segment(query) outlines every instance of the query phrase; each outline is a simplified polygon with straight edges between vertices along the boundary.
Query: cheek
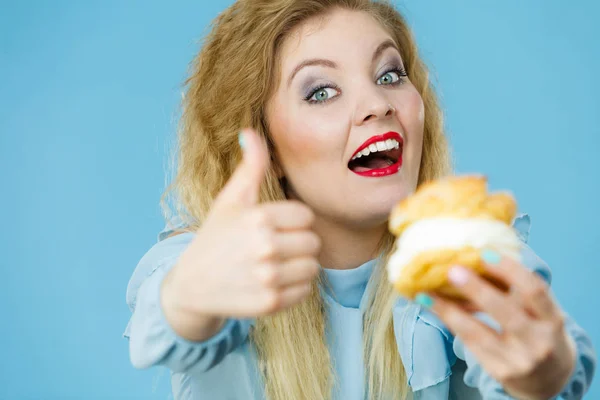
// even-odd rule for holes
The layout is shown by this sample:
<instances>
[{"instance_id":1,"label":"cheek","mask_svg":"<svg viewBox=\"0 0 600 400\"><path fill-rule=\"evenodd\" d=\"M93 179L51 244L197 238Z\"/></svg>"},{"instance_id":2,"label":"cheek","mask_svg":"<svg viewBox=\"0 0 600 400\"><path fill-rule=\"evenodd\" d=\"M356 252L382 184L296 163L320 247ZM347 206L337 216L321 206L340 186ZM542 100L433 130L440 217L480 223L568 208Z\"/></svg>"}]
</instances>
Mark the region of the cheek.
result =
<instances>
[{"instance_id":1,"label":"cheek","mask_svg":"<svg viewBox=\"0 0 600 400\"><path fill-rule=\"evenodd\" d=\"M410 93L407 93L407 98L406 100L409 105L409 109L412 111L411 113L413 116L415 124L423 124L424 120L425 113L424 104L421 96L417 90L413 86L413 90L410 91Z\"/></svg>"},{"instance_id":2,"label":"cheek","mask_svg":"<svg viewBox=\"0 0 600 400\"><path fill-rule=\"evenodd\" d=\"M304 109L293 111L287 109L285 116L275 117L271 133L281 159L281 163L288 169L304 168L330 160L340 147L343 151L344 141L339 136L331 133L336 132L343 132L339 122L340 118L332 117L331 113L306 110Z\"/></svg>"},{"instance_id":3,"label":"cheek","mask_svg":"<svg viewBox=\"0 0 600 400\"><path fill-rule=\"evenodd\" d=\"M424 104L420 95L414 87L403 93L396 108L401 111L399 117L402 124L407 131L408 139L420 143L422 139L425 115Z\"/></svg>"},{"instance_id":4,"label":"cheek","mask_svg":"<svg viewBox=\"0 0 600 400\"><path fill-rule=\"evenodd\" d=\"M422 154L425 110L423 102L421 97L417 90L413 88L414 89L403 92L396 109L400 110L398 117L405 131L406 139L404 150L404 157L406 169L410 175L412 180L417 181Z\"/></svg>"}]
</instances>

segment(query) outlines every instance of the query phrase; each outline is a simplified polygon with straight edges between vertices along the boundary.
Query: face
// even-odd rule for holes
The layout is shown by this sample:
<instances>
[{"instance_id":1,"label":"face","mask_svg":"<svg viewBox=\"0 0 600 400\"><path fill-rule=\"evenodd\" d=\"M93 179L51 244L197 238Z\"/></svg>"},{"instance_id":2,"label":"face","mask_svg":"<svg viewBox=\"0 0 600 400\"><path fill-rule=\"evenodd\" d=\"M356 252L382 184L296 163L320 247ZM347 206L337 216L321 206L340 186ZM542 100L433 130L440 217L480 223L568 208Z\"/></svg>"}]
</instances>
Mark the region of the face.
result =
<instances>
[{"instance_id":1,"label":"face","mask_svg":"<svg viewBox=\"0 0 600 400\"><path fill-rule=\"evenodd\" d=\"M385 222L392 207L416 188L422 149L424 110L422 98L406 76L401 56L390 35L371 17L366 13L338 10L323 19L307 21L288 36L280 51L281 73L279 86L267 106L266 113L271 137L275 146L277 164L291 187L290 197L298 198L313 209L318 217L357 227L369 228ZM362 157L352 160L359 152Z\"/></svg>"}]
</instances>

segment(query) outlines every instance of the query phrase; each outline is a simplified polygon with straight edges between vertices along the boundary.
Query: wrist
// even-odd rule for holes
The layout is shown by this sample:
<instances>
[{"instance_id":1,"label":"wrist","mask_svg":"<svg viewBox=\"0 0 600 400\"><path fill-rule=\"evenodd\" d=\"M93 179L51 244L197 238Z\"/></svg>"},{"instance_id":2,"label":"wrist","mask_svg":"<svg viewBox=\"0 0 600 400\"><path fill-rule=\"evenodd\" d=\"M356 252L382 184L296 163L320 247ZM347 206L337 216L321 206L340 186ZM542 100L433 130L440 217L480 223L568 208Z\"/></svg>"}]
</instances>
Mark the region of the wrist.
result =
<instances>
[{"instance_id":1,"label":"wrist","mask_svg":"<svg viewBox=\"0 0 600 400\"><path fill-rule=\"evenodd\" d=\"M527 381L523 381L513 386L505 386L505 391L511 396L521 400L544 400L553 399L560 395L565 389L571 380L576 369L577 355L577 347L573 338L564 330L562 342L556 346L556 350L552 356L552 359L545 363L545 371L539 371ZM536 381L536 377L543 380Z\"/></svg>"},{"instance_id":2,"label":"wrist","mask_svg":"<svg viewBox=\"0 0 600 400\"><path fill-rule=\"evenodd\" d=\"M178 288L174 281L174 274L176 266L167 273L160 285L159 302L162 313L168 324L179 334L180 334L178 327L182 326L182 321L185 321L185 315L184 308L181 303L178 296L181 292L181 288Z\"/></svg>"},{"instance_id":3,"label":"wrist","mask_svg":"<svg viewBox=\"0 0 600 400\"><path fill-rule=\"evenodd\" d=\"M559 395L567 385L569 383L576 368L576 361L577 353L576 344L573 338L572 338L565 329L563 335L563 351L557 353L558 360L550 365L558 366L560 367L555 369L556 373L554 374L553 379L549 380L547 385L545 385L544 392L532 398L532 400L543 400L552 399Z\"/></svg>"},{"instance_id":4,"label":"wrist","mask_svg":"<svg viewBox=\"0 0 600 400\"><path fill-rule=\"evenodd\" d=\"M558 376L556 381L558 386L555 391L554 396L558 396L565 388L571 380L576 370L577 366L577 346L575 341L571 335L570 335L565 329L563 333L566 346L566 351L565 360L569 360L563 364L564 368L559 376Z\"/></svg>"},{"instance_id":5,"label":"wrist","mask_svg":"<svg viewBox=\"0 0 600 400\"><path fill-rule=\"evenodd\" d=\"M191 297L182 291L182 285L178 283L176 265L165 277L160 287L159 301L161 310L165 320L175 334L188 341L193 342L200 342L204 341L218 333L222 328L226 322L225 318L213 315L204 314L192 309L183 301Z\"/></svg>"}]
</instances>

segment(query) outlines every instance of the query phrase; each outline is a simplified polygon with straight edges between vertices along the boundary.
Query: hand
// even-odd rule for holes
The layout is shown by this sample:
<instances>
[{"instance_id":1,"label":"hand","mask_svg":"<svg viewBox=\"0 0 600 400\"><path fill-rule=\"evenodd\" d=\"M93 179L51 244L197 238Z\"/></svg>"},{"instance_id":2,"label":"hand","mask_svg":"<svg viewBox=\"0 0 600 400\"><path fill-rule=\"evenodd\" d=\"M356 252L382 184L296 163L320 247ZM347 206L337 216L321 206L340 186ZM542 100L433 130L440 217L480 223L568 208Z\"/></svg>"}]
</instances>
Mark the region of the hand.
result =
<instances>
[{"instance_id":1,"label":"hand","mask_svg":"<svg viewBox=\"0 0 600 400\"><path fill-rule=\"evenodd\" d=\"M455 335L460 338L489 374L502 384L506 392L519 399L547 399L557 395L567 383L575 368L576 346L564 327L564 314L552 298L547 285L540 277L520 264L508 258L501 258L496 252L486 251L483 256L488 261L486 267L488 273L506 284L512 290L505 294L478 275L465 268L455 266L449 273L450 280L467 298L471 305L460 303L432 294L433 305L432 309ZM501 326L501 332L497 332L477 319L468 311L478 310L486 313Z\"/></svg>"},{"instance_id":2,"label":"hand","mask_svg":"<svg viewBox=\"0 0 600 400\"><path fill-rule=\"evenodd\" d=\"M320 239L311 229L315 216L308 207L297 201L284 201L258 205L259 189L269 163L269 155L265 144L254 131L246 129L243 133L244 149L244 159L215 200L208 216L192 241L168 276L168 287L163 290L170 297L168 301L163 301L177 317L178 323L184 326L186 322L181 322L181 315L185 315L187 320L209 316L246 318L268 315L296 304L301 301L310 293L313 281L319 272L319 265L316 257L320 249Z\"/></svg>"}]
</instances>

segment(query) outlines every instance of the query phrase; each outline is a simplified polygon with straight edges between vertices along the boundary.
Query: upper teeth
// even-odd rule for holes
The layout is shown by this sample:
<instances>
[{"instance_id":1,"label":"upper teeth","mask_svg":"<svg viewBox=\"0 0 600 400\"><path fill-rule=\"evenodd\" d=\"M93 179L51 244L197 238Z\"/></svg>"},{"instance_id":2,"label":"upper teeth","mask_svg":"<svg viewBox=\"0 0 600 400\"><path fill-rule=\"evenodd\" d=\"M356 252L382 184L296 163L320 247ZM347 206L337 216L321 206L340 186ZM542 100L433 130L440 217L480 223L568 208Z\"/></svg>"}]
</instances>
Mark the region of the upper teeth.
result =
<instances>
[{"instance_id":1,"label":"upper teeth","mask_svg":"<svg viewBox=\"0 0 600 400\"><path fill-rule=\"evenodd\" d=\"M393 139L389 139L387 140L381 141L371 144L355 155L352 160L359 158L363 156L367 156L371 153L381 151L385 151L394 149L398 149L400 144L397 140Z\"/></svg>"}]
</instances>

